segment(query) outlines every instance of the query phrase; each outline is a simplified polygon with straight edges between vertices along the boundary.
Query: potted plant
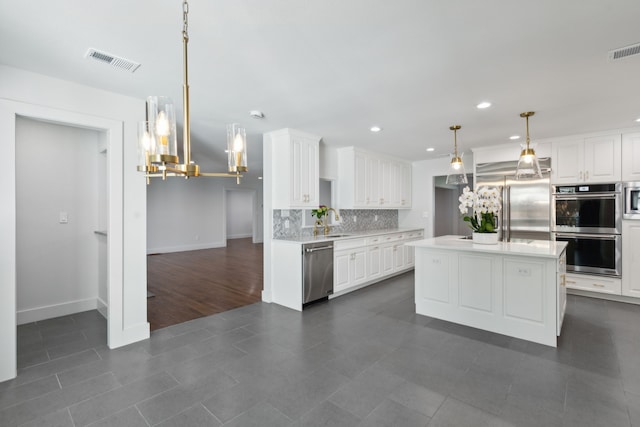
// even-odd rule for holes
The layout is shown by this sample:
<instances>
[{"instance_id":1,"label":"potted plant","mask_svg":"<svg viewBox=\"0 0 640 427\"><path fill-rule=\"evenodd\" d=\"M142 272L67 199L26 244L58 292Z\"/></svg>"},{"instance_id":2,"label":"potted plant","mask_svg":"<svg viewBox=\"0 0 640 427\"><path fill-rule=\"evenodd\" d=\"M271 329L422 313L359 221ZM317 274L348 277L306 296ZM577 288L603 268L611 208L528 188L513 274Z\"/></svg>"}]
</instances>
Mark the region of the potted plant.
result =
<instances>
[{"instance_id":1,"label":"potted plant","mask_svg":"<svg viewBox=\"0 0 640 427\"><path fill-rule=\"evenodd\" d=\"M463 189L463 193L459 198L460 203L459 207L460 211L463 215L463 220L469 223L469 227L473 230L473 239L475 243L490 244L494 244L498 242L497 224L497 216L501 208L500 194L497 188L484 186L480 187L474 193L468 186ZM472 210L472 215L467 215L470 207Z\"/></svg>"}]
</instances>

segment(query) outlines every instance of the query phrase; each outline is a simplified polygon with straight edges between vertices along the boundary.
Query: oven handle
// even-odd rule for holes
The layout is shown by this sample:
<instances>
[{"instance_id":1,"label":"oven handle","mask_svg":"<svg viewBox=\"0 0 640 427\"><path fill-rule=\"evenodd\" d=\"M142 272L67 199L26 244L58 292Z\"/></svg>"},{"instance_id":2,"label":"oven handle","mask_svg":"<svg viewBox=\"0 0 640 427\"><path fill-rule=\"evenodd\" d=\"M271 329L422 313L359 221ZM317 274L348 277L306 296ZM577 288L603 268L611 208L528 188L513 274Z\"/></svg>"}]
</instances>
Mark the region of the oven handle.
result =
<instances>
[{"instance_id":1,"label":"oven handle","mask_svg":"<svg viewBox=\"0 0 640 427\"><path fill-rule=\"evenodd\" d=\"M619 193L602 193L580 194L576 194L566 195L562 193L554 193L553 196L556 200L576 200L588 198L593 199L616 199L619 195Z\"/></svg>"},{"instance_id":2,"label":"oven handle","mask_svg":"<svg viewBox=\"0 0 640 427\"><path fill-rule=\"evenodd\" d=\"M616 235L594 234L582 234L584 233L576 234L555 233L556 238L557 237L566 238L579 238L583 237L604 240L615 240L620 237L620 235Z\"/></svg>"}]
</instances>

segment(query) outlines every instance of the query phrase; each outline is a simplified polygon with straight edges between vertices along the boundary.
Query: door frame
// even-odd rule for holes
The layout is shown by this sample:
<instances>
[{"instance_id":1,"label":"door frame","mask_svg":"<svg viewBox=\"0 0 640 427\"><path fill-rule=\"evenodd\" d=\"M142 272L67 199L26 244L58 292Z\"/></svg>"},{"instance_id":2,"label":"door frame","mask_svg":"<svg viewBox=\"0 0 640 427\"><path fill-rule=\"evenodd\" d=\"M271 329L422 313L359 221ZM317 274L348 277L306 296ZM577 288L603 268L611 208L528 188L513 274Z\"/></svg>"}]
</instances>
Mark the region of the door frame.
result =
<instances>
[{"instance_id":1,"label":"door frame","mask_svg":"<svg viewBox=\"0 0 640 427\"><path fill-rule=\"evenodd\" d=\"M62 125L89 129L105 133L107 153L107 226L109 231L107 239L108 273L108 289L107 328L108 344L111 349L127 339L123 316L124 303L123 276L123 225L124 221L123 200L123 170L124 122L37 105L8 100L0 98L0 146L4 155L5 163L0 170L0 191L4 196L4 207L0 212L0 256L0 344L4 349L0 354L0 382L17 376L17 309L16 296L17 292L16 267L16 182L15 178L16 158L16 120L18 116ZM45 175L48 171L33 171Z\"/></svg>"}]
</instances>

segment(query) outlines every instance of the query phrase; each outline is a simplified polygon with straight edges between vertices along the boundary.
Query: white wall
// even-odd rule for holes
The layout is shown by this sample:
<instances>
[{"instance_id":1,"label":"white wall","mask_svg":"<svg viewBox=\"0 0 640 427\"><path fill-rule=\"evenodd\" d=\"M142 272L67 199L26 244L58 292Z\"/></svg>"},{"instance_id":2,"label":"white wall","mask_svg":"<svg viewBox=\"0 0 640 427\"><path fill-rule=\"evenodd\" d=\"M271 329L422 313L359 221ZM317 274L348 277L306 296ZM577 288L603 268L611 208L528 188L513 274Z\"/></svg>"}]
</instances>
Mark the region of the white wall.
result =
<instances>
[{"instance_id":1,"label":"white wall","mask_svg":"<svg viewBox=\"0 0 640 427\"><path fill-rule=\"evenodd\" d=\"M448 175L449 162L447 157L433 159L415 162L412 163L412 209L407 210L403 209L399 210L398 218L400 227L419 227L424 229L425 237L434 237L434 232L435 200L434 181L434 177ZM473 169L473 156L465 155L464 159L465 169L469 174Z\"/></svg>"},{"instance_id":2,"label":"white wall","mask_svg":"<svg viewBox=\"0 0 640 427\"><path fill-rule=\"evenodd\" d=\"M226 190L226 235L227 239L252 237L253 225L253 203L254 193L250 191L234 190Z\"/></svg>"},{"instance_id":3,"label":"white wall","mask_svg":"<svg viewBox=\"0 0 640 427\"><path fill-rule=\"evenodd\" d=\"M177 177L171 177L163 182L158 178L154 178L148 187L147 196L147 253L163 253L222 247L226 246L226 213L223 201L225 189L253 189L259 194L256 206L256 222L262 223L261 197L262 191L262 181L249 182L245 178L239 186L234 179L204 177L185 179Z\"/></svg>"},{"instance_id":4,"label":"white wall","mask_svg":"<svg viewBox=\"0 0 640 427\"><path fill-rule=\"evenodd\" d=\"M17 307L19 324L55 317L96 308L96 301L98 293L98 249L99 237L94 234L98 224L98 141L99 135L97 131L53 124L19 117L16 121L16 182ZM51 164L68 166L47 174L46 178L33 171L46 171ZM65 225L58 221L62 211L68 215L68 221Z\"/></svg>"},{"instance_id":5,"label":"white wall","mask_svg":"<svg viewBox=\"0 0 640 427\"><path fill-rule=\"evenodd\" d=\"M109 238L109 296L108 343L110 347L117 347L149 337L149 325L146 318L146 187L144 177L136 171L136 123L144 118L144 101L33 73L0 65L0 150L3 154L3 166L0 170L0 194L4 196L3 207L0 211L0 310L0 373L0 381L14 377L16 373L16 254L15 121L17 116L35 117L61 123L74 123L86 128L106 130L109 150L107 156L109 201L108 210ZM53 165L47 170L33 170L47 180L47 174L67 165Z\"/></svg>"}]
</instances>

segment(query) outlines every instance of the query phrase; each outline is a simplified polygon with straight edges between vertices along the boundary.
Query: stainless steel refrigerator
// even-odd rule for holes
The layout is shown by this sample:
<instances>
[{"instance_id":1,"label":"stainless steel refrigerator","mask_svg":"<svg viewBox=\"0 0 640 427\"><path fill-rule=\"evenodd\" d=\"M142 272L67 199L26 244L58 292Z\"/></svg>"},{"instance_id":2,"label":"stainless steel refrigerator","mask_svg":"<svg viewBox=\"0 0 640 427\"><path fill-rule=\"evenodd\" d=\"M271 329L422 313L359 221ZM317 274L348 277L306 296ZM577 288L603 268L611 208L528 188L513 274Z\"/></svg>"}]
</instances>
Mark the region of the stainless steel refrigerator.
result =
<instances>
[{"instance_id":1,"label":"stainless steel refrigerator","mask_svg":"<svg viewBox=\"0 0 640 427\"><path fill-rule=\"evenodd\" d=\"M475 184L477 188L481 186L497 187L501 190L502 198L502 208L498 220L498 227L501 241L550 240L550 185L549 181L550 165L550 158L540 158L539 162L543 175L542 179L515 180L517 161L486 163L476 165Z\"/></svg>"}]
</instances>

